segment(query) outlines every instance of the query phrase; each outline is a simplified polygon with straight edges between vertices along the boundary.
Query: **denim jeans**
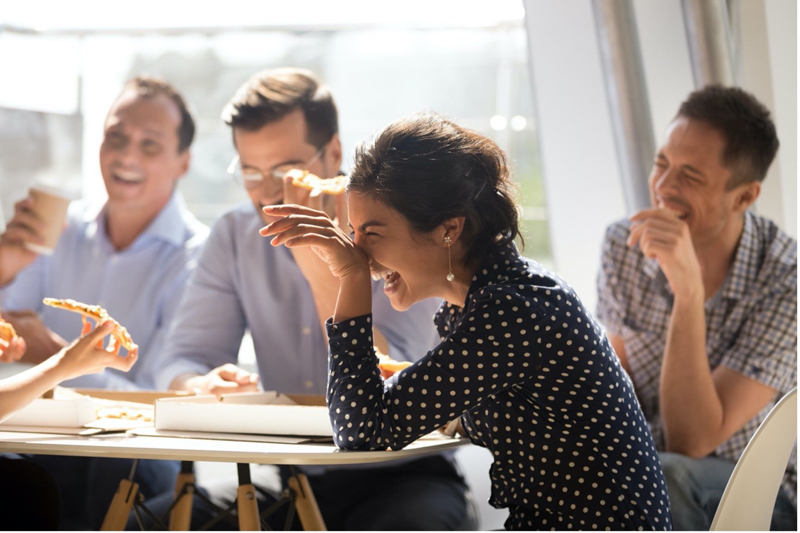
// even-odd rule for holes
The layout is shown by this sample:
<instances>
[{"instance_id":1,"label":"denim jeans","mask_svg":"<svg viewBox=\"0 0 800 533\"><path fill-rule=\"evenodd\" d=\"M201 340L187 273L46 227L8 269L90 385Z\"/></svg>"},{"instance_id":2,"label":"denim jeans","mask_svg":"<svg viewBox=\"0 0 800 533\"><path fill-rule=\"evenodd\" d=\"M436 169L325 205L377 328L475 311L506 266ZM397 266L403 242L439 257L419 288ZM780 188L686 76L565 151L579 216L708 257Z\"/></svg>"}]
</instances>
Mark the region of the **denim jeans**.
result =
<instances>
[{"instance_id":1,"label":"denim jeans","mask_svg":"<svg viewBox=\"0 0 800 533\"><path fill-rule=\"evenodd\" d=\"M62 508L60 530L98 530L100 527L121 480L129 477L134 460L128 459L60 456L34 455L24 455L27 459L47 471L55 480L61 494ZM133 481L139 484L139 490L146 498L158 494L173 490L180 464L176 461L139 460Z\"/></svg>"},{"instance_id":2,"label":"denim jeans","mask_svg":"<svg viewBox=\"0 0 800 533\"><path fill-rule=\"evenodd\" d=\"M695 459L676 453L660 452L659 456L667 483L674 529L684 531L696 531L709 530L718 506L735 465L733 462L713 457ZM771 523L771 530L797 530L797 515L796 508L781 488L778 495Z\"/></svg>"},{"instance_id":3,"label":"denim jeans","mask_svg":"<svg viewBox=\"0 0 800 533\"><path fill-rule=\"evenodd\" d=\"M321 475L308 478L328 530L473 530L477 528L477 508L471 495L460 474L451 460L440 456L433 456L391 467L330 470ZM237 479L233 478L216 481L199 489L217 505L226 506L236 498ZM196 529L207 523L215 514L214 508L196 496L193 501L191 529ZM147 501L146 505L156 516L165 517L174 495L168 493ZM276 496L267 491L257 489L258 505L260 513L277 500ZM272 529L284 530L286 505L266 520ZM216 530L238 529L236 523L223 520L210 529ZM258 467L251 467L253 485L259 488ZM136 519L132 515L125 529L132 530L139 529ZM290 472L287 467L281 467L281 476L285 486ZM301 530L299 520L295 514L292 529ZM148 530L152 523L144 517L143 523Z\"/></svg>"}]
</instances>

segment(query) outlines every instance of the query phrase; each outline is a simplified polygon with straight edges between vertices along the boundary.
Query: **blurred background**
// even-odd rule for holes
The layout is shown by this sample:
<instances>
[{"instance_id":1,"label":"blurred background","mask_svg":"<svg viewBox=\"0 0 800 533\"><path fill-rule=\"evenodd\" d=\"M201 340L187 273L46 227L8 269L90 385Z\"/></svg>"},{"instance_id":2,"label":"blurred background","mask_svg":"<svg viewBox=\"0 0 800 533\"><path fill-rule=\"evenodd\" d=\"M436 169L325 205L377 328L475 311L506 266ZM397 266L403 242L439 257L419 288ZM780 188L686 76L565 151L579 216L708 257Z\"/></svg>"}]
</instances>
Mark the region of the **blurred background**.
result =
<instances>
[{"instance_id":1,"label":"blurred background","mask_svg":"<svg viewBox=\"0 0 800 533\"><path fill-rule=\"evenodd\" d=\"M401 4L358 0L281 2L237 0L208 4L178 0L142 0L132 3L79 0L60 2L0 0L0 209L6 221L33 181L50 182L73 188L87 198L104 196L97 160L105 114L126 79L139 74L158 75L171 81L185 96L199 119L190 172L179 186L191 210L207 224L246 196L225 171L234 153L229 129L219 118L224 105L242 83L259 69L281 66L307 67L330 86L338 103L346 172L356 145L395 118L418 110L433 110L495 139L509 155L519 190L526 247L524 253L565 276L592 310L600 244L605 226L648 203L646 181L654 151L680 103L691 90L711 82L738 85L753 93L773 111L782 145L756 208L797 237L797 8L795 0L407 0ZM505 514L487 507L489 453L471 448L458 452L481 506L483 529L500 528ZM252 361L252 350L245 342L242 359ZM201 469L201 476L218 472Z\"/></svg>"}]
</instances>

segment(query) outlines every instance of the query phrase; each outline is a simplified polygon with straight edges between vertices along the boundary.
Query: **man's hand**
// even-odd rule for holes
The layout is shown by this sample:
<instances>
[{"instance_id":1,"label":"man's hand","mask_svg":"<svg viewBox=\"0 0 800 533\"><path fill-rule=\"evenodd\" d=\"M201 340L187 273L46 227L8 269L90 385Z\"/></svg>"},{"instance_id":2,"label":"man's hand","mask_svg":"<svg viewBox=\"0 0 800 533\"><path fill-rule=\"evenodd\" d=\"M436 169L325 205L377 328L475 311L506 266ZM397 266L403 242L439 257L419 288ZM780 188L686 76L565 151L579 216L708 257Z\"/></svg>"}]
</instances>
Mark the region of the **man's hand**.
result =
<instances>
[{"instance_id":1,"label":"man's hand","mask_svg":"<svg viewBox=\"0 0 800 533\"><path fill-rule=\"evenodd\" d=\"M626 244L632 247L638 245L646 257L656 259L668 282L676 298L687 299L700 297L702 302L705 297L701 268L694 249L688 225L670 210L661 208L652 208L638 212L630 218L632 222L630 235Z\"/></svg>"},{"instance_id":2,"label":"man's hand","mask_svg":"<svg viewBox=\"0 0 800 533\"><path fill-rule=\"evenodd\" d=\"M288 247L298 267L310 286L317 310L319 322L325 336L324 322L334 313L339 287L338 281L329 269L328 264L317 255L311 247ZM317 191L312 191L292 185L292 177L286 176L283 183L284 187L284 197L283 204L288 205L293 204L328 213L323 200L329 197ZM344 233L348 235L346 197L343 193L334 197L335 203L334 222Z\"/></svg>"},{"instance_id":3,"label":"man's hand","mask_svg":"<svg viewBox=\"0 0 800 533\"><path fill-rule=\"evenodd\" d=\"M241 392L252 392L258 390L258 375L247 371L229 363L211 370L208 374L201 376L194 376L185 380L180 388L186 390L195 392L199 394L214 394L218 396L228 393Z\"/></svg>"},{"instance_id":4,"label":"man's hand","mask_svg":"<svg viewBox=\"0 0 800 533\"><path fill-rule=\"evenodd\" d=\"M0 338L0 363L10 363L18 361L24 354L26 349L26 345L24 339L18 336L8 341Z\"/></svg>"},{"instance_id":5,"label":"man's hand","mask_svg":"<svg viewBox=\"0 0 800 533\"><path fill-rule=\"evenodd\" d=\"M54 332L47 328L35 312L27 310L25 311L4 311L4 318L13 325L18 335L24 338L27 346L22 362L39 364L68 345L67 341Z\"/></svg>"},{"instance_id":6,"label":"man's hand","mask_svg":"<svg viewBox=\"0 0 800 533\"><path fill-rule=\"evenodd\" d=\"M37 244L44 244L43 230L46 224L31 210L35 199L28 197L15 203L15 214L7 225L6 230L0 237L0 285L5 285L13 281L17 274L31 264L39 255L30 251L24 245L25 241Z\"/></svg>"}]
</instances>

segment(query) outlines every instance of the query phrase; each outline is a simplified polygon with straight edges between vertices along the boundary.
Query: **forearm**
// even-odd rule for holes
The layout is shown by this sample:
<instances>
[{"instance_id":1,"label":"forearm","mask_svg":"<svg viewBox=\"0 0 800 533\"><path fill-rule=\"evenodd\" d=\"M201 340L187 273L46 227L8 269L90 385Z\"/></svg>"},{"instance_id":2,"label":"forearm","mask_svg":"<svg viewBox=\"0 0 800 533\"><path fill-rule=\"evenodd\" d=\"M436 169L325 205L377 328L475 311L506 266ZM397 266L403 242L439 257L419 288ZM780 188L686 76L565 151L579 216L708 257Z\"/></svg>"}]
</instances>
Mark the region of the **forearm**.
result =
<instances>
[{"instance_id":1,"label":"forearm","mask_svg":"<svg viewBox=\"0 0 800 533\"><path fill-rule=\"evenodd\" d=\"M696 457L704 457L718 446L724 418L722 405L713 380L706 349L706 326L703 296L675 300L669 325L660 382L660 409L664 427L666 450Z\"/></svg>"},{"instance_id":2,"label":"forearm","mask_svg":"<svg viewBox=\"0 0 800 533\"><path fill-rule=\"evenodd\" d=\"M292 248L291 250L296 264L309 284L315 304L318 316L324 335L326 334L325 325L326 320L334 314L337 298L339 291L337 278L331 273L327 264L323 261L311 250L307 248Z\"/></svg>"},{"instance_id":3,"label":"forearm","mask_svg":"<svg viewBox=\"0 0 800 533\"><path fill-rule=\"evenodd\" d=\"M53 357L34 367L13 376L0 380L0 417L1 421L31 402L48 390L53 388L66 377L63 372L58 366L56 357Z\"/></svg>"},{"instance_id":4,"label":"forearm","mask_svg":"<svg viewBox=\"0 0 800 533\"><path fill-rule=\"evenodd\" d=\"M338 294L335 311L333 315L333 322L335 323L354 318L360 316L372 313L372 303L371 280L369 272L358 272L340 279Z\"/></svg>"}]
</instances>

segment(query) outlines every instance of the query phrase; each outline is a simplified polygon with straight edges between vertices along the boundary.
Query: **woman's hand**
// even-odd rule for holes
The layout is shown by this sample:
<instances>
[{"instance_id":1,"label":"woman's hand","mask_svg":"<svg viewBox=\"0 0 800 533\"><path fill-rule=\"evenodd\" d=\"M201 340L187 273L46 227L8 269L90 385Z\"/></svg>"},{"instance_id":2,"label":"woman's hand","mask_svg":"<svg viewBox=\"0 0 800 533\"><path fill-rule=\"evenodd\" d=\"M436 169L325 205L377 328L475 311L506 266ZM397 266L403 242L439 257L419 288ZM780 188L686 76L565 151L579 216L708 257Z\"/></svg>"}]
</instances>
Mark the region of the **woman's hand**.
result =
<instances>
[{"instance_id":1,"label":"woman's hand","mask_svg":"<svg viewBox=\"0 0 800 533\"><path fill-rule=\"evenodd\" d=\"M123 358L119 353L119 347L113 337L107 349L103 349L103 339L114 330L115 325L112 320L107 320L92 330L90 322L85 325L82 336L57 354L53 358L62 375L61 381L86 374L99 372L108 367L127 372L137 360L138 354L138 346L132 350Z\"/></svg>"},{"instance_id":2,"label":"woman's hand","mask_svg":"<svg viewBox=\"0 0 800 533\"><path fill-rule=\"evenodd\" d=\"M277 246L282 244L288 247L308 246L327 264L334 276L341 280L350 276L365 275L369 278L369 262L365 253L355 244L343 230L322 211L298 205L279 205L263 207L264 212L272 217L282 217L261 229L259 233L264 237L275 235L270 244Z\"/></svg>"}]
</instances>

